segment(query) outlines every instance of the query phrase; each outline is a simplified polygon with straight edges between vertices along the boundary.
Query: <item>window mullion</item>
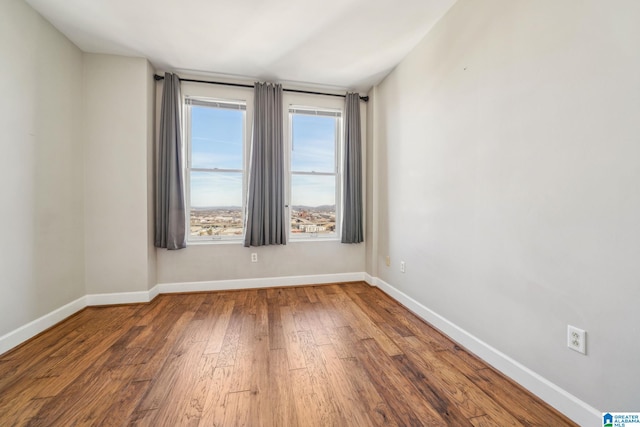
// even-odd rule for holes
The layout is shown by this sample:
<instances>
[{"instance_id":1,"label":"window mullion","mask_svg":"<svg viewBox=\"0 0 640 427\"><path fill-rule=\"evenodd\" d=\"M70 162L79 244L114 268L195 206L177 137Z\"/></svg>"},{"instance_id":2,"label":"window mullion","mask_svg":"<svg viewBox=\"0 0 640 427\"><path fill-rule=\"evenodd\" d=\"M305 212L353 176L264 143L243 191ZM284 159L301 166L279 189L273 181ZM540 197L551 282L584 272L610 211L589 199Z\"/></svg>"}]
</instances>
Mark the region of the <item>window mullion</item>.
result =
<instances>
[{"instance_id":1,"label":"window mullion","mask_svg":"<svg viewBox=\"0 0 640 427\"><path fill-rule=\"evenodd\" d=\"M337 172L325 172L305 171L293 171L290 173L298 175L306 175L325 176L335 176Z\"/></svg>"},{"instance_id":2,"label":"window mullion","mask_svg":"<svg viewBox=\"0 0 640 427\"><path fill-rule=\"evenodd\" d=\"M241 173L244 171L241 169L230 169L210 168L191 168L190 170L194 172L237 172Z\"/></svg>"}]
</instances>

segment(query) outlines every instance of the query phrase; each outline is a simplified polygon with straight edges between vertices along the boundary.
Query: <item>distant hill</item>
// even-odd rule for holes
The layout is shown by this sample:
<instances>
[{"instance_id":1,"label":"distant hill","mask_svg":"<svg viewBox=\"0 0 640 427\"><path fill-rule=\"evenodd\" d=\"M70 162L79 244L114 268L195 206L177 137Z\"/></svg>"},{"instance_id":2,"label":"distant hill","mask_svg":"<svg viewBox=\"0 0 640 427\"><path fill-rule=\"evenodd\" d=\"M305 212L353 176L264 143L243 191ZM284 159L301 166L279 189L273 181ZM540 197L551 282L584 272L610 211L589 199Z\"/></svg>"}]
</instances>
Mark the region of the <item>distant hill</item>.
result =
<instances>
[{"instance_id":1,"label":"distant hill","mask_svg":"<svg viewBox=\"0 0 640 427\"><path fill-rule=\"evenodd\" d=\"M298 205L294 205L291 207L293 210L302 211L309 211L322 212L335 211L335 205L324 205L312 207L313 206Z\"/></svg>"},{"instance_id":2,"label":"distant hill","mask_svg":"<svg viewBox=\"0 0 640 427\"><path fill-rule=\"evenodd\" d=\"M305 211L320 212L335 211L335 205L308 206L304 205L292 205L291 208L298 211ZM205 207L191 207L191 210L196 211L207 211L226 210L235 211L243 209L238 206L207 206Z\"/></svg>"}]
</instances>

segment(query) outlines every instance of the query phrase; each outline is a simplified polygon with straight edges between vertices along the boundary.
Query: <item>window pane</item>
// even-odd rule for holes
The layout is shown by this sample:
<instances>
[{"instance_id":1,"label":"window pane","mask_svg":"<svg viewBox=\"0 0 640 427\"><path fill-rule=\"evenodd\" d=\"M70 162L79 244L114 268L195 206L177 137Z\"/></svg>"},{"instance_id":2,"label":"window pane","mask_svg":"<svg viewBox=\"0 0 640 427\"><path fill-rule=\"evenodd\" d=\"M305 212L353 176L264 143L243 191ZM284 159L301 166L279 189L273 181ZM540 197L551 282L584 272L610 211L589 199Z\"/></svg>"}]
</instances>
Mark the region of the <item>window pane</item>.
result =
<instances>
[{"instance_id":1,"label":"window pane","mask_svg":"<svg viewBox=\"0 0 640 427\"><path fill-rule=\"evenodd\" d=\"M319 172L327 172L332 173L336 171L335 152L335 141L338 120L334 117L318 116L314 116L302 114L292 114L292 150L291 163L292 171Z\"/></svg>"},{"instance_id":2,"label":"window pane","mask_svg":"<svg viewBox=\"0 0 640 427\"><path fill-rule=\"evenodd\" d=\"M193 105L191 109L191 145L192 155L191 160L193 168L224 169L242 169L242 151L244 111L198 106Z\"/></svg>"},{"instance_id":3,"label":"window pane","mask_svg":"<svg viewBox=\"0 0 640 427\"><path fill-rule=\"evenodd\" d=\"M242 172L190 172L191 193L190 232L191 236L242 236L243 232L242 197Z\"/></svg>"},{"instance_id":4,"label":"window pane","mask_svg":"<svg viewBox=\"0 0 640 427\"><path fill-rule=\"evenodd\" d=\"M291 202L291 232L293 235L316 234L328 234L335 233L336 225L335 192L336 179L335 176L324 176L292 175Z\"/></svg>"}]
</instances>

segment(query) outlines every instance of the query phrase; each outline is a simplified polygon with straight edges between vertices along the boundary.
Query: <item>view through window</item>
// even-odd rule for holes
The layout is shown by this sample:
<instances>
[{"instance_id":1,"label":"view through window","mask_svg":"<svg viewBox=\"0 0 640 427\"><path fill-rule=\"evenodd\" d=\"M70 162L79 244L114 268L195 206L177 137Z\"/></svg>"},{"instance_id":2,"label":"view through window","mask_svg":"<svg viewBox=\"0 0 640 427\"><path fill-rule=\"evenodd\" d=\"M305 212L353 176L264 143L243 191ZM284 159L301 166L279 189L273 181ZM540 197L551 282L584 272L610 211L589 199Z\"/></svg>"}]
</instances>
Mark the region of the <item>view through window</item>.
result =
<instances>
[{"instance_id":1,"label":"view through window","mask_svg":"<svg viewBox=\"0 0 640 427\"><path fill-rule=\"evenodd\" d=\"M246 107L244 103L202 99L186 98L186 111L188 154L188 169L187 178L189 182L190 217L189 222L191 239L234 239L241 238L243 234L244 138Z\"/></svg>"},{"instance_id":2,"label":"view through window","mask_svg":"<svg viewBox=\"0 0 640 427\"><path fill-rule=\"evenodd\" d=\"M186 97L185 120L187 156L187 182L189 206L189 240L240 240L243 235L244 206L246 189L245 154L246 104L242 102L204 98ZM289 191L290 236L295 239L320 238L334 237L338 234L340 189L339 164L339 151L341 131L341 111L302 107L290 107L289 112L290 140Z\"/></svg>"},{"instance_id":3,"label":"view through window","mask_svg":"<svg viewBox=\"0 0 640 427\"><path fill-rule=\"evenodd\" d=\"M291 195L290 200L290 233L293 238L322 237L334 237L337 232L337 206L339 183L337 150L339 143L341 123L341 115L340 111L297 108L290 108L291 157L290 170Z\"/></svg>"}]
</instances>

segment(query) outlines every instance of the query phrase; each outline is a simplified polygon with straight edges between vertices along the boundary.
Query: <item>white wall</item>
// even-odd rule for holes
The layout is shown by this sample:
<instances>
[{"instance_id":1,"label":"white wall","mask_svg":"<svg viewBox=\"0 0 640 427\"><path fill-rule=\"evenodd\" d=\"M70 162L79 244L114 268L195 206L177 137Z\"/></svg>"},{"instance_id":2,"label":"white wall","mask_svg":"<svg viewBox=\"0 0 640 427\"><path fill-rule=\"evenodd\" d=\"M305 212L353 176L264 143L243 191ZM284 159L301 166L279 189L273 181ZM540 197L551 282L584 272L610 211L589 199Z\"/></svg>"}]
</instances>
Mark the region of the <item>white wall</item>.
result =
<instances>
[{"instance_id":1,"label":"white wall","mask_svg":"<svg viewBox=\"0 0 640 427\"><path fill-rule=\"evenodd\" d=\"M0 337L9 332L84 295L83 216L82 193L82 147L77 125L81 111L82 54L77 48L21 0L0 1L0 126L2 130L0 164L0 218L2 242L0 249Z\"/></svg>"},{"instance_id":2,"label":"white wall","mask_svg":"<svg viewBox=\"0 0 640 427\"><path fill-rule=\"evenodd\" d=\"M152 72L146 59L94 54L84 54L84 116L85 176L84 199L85 209L86 289L89 294L147 291L153 278L153 251L150 247L150 220L149 169L153 162L149 159L152 128L152 114L153 88L150 82Z\"/></svg>"},{"instance_id":3,"label":"white wall","mask_svg":"<svg viewBox=\"0 0 640 427\"><path fill-rule=\"evenodd\" d=\"M378 198L376 191L377 186L376 181L378 176L377 167L378 162L376 156L378 151L373 148L376 146L375 121L375 106L374 89L369 92L369 101L366 106L366 115L367 119L363 124L366 128L366 137L362 141L366 148L365 169L365 212L365 270L370 276L377 277L378 272L376 260L378 247L377 243L378 240L375 231L378 225L377 222L378 216L376 215Z\"/></svg>"},{"instance_id":4,"label":"white wall","mask_svg":"<svg viewBox=\"0 0 640 427\"><path fill-rule=\"evenodd\" d=\"M291 242L283 246L270 246L254 248L243 248L242 243L224 244L192 245L185 249L177 251L158 250L158 283L174 283L244 279L352 273L364 271L364 262L363 245L346 245L333 241L331 242ZM259 263L251 263L250 257L251 252L258 253Z\"/></svg>"},{"instance_id":5,"label":"white wall","mask_svg":"<svg viewBox=\"0 0 640 427\"><path fill-rule=\"evenodd\" d=\"M634 0L598 1L459 0L434 29L374 92L377 188L378 277L600 411L637 411L640 392L640 329L640 190L640 3ZM586 357L566 348L567 323L588 330ZM407 261L406 274L399 273L399 260ZM385 267L384 256L391 255L392 267Z\"/></svg>"},{"instance_id":6,"label":"white wall","mask_svg":"<svg viewBox=\"0 0 640 427\"><path fill-rule=\"evenodd\" d=\"M154 77L155 71L147 60L147 104L146 108L147 112L146 148L147 188L147 274L147 285L148 289L152 289L157 283L157 265L156 248L154 247L155 201L154 191L155 167L155 119L156 115L155 110L156 84Z\"/></svg>"},{"instance_id":7,"label":"white wall","mask_svg":"<svg viewBox=\"0 0 640 427\"><path fill-rule=\"evenodd\" d=\"M351 273L365 272L365 244L354 245L342 244L338 241L289 242L283 246L268 246L256 248L244 248L242 241L233 243L195 244L178 251L157 250L157 263L158 283L175 283L221 281L227 280ZM183 95L202 96L246 101L248 106L247 123L247 135L251 135L251 107L253 100L253 91L249 90L213 85L183 83L182 88ZM285 106L292 105L315 106L329 108L343 108L345 99L339 97L313 96L285 92L283 99ZM361 103L361 122L366 124L366 105ZM259 263L252 263L249 256L254 252L258 253ZM366 129L363 129L363 138L366 138Z\"/></svg>"}]
</instances>

